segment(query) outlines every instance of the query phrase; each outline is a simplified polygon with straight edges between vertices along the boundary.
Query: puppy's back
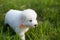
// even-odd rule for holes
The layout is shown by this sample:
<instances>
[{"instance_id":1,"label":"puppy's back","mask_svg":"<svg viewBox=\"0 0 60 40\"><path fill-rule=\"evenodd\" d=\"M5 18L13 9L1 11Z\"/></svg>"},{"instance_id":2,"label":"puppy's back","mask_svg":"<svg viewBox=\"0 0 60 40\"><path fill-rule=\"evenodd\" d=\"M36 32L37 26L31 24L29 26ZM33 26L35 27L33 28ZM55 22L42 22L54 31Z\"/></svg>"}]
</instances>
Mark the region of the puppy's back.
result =
<instances>
[{"instance_id":1,"label":"puppy's back","mask_svg":"<svg viewBox=\"0 0 60 40\"><path fill-rule=\"evenodd\" d=\"M5 24L8 24L12 27L18 26L17 25L19 21L20 16L21 18L21 12L23 11L15 10L12 9L8 11L5 16Z\"/></svg>"}]
</instances>

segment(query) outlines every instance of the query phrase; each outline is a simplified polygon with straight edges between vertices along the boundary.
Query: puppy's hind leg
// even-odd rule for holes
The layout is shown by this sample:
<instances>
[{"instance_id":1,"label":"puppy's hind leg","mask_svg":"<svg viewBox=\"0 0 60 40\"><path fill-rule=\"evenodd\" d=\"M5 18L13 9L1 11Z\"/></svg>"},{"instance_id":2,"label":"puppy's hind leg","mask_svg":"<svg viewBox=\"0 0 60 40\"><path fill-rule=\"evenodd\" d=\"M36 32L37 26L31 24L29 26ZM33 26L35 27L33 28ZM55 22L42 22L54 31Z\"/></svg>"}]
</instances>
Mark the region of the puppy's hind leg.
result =
<instances>
[{"instance_id":1,"label":"puppy's hind leg","mask_svg":"<svg viewBox=\"0 0 60 40\"><path fill-rule=\"evenodd\" d=\"M6 32L7 30L8 24L6 19L5 18L3 28L3 32Z\"/></svg>"},{"instance_id":2,"label":"puppy's hind leg","mask_svg":"<svg viewBox=\"0 0 60 40\"><path fill-rule=\"evenodd\" d=\"M10 25L4 23L3 30L3 32L6 32L7 31L7 27Z\"/></svg>"}]
</instances>

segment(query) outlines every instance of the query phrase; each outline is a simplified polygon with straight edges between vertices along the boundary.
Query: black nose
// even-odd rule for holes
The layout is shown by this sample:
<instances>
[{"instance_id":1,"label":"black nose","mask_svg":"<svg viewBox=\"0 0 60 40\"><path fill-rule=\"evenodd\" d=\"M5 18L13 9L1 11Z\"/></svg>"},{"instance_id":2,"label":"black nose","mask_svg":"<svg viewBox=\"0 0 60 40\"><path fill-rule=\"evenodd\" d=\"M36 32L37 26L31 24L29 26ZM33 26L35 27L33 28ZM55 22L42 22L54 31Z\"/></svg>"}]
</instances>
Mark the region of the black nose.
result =
<instances>
[{"instance_id":1,"label":"black nose","mask_svg":"<svg viewBox=\"0 0 60 40\"><path fill-rule=\"evenodd\" d=\"M36 27L38 25L35 24L34 26Z\"/></svg>"}]
</instances>

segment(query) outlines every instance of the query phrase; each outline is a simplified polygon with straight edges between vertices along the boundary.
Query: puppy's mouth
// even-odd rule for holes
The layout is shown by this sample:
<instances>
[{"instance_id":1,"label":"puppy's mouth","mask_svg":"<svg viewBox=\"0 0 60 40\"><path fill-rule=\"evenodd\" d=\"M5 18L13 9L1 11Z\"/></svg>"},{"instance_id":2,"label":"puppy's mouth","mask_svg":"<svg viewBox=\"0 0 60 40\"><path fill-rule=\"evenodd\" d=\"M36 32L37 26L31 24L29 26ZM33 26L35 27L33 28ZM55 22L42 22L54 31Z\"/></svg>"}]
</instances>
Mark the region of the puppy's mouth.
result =
<instances>
[{"instance_id":1,"label":"puppy's mouth","mask_svg":"<svg viewBox=\"0 0 60 40\"><path fill-rule=\"evenodd\" d=\"M30 26L30 28L36 28L38 26Z\"/></svg>"},{"instance_id":2,"label":"puppy's mouth","mask_svg":"<svg viewBox=\"0 0 60 40\"><path fill-rule=\"evenodd\" d=\"M36 28L38 26L33 26L33 28Z\"/></svg>"}]
</instances>

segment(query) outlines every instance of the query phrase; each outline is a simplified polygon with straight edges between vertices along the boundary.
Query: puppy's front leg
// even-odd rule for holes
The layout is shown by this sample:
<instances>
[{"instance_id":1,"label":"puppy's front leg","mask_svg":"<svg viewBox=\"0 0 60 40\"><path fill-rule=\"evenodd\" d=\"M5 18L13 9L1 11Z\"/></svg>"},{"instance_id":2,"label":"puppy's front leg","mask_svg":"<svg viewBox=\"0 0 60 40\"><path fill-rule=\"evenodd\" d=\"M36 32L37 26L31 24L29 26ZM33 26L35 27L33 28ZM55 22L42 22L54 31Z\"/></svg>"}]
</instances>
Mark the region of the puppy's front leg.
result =
<instances>
[{"instance_id":1,"label":"puppy's front leg","mask_svg":"<svg viewBox=\"0 0 60 40\"><path fill-rule=\"evenodd\" d=\"M25 34L23 32L21 35L20 33L21 40L25 40Z\"/></svg>"}]
</instances>

